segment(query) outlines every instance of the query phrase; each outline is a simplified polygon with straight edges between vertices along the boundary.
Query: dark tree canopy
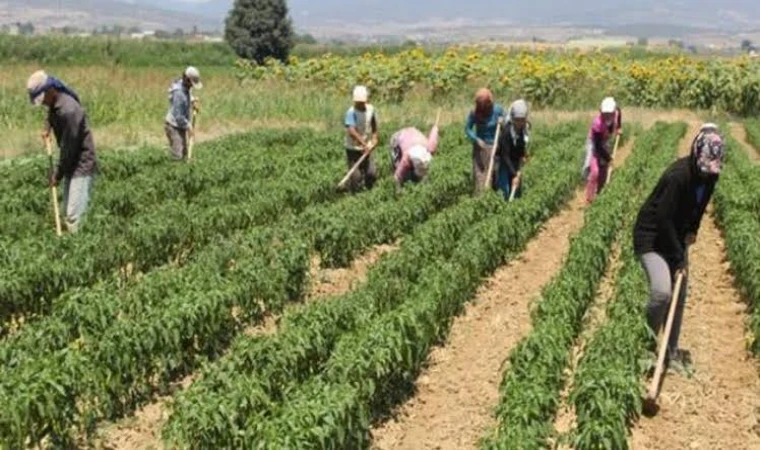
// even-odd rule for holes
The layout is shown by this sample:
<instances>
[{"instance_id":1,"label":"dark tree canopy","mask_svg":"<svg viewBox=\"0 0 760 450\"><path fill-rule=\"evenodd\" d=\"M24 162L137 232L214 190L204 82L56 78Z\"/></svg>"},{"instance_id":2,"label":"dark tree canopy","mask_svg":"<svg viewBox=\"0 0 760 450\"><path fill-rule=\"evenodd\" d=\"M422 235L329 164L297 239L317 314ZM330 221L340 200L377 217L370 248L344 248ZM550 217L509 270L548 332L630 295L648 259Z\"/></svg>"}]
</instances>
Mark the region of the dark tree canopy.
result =
<instances>
[{"instance_id":1,"label":"dark tree canopy","mask_svg":"<svg viewBox=\"0 0 760 450\"><path fill-rule=\"evenodd\" d=\"M291 21L288 15L288 8L285 0L236 0L226 20L225 39L237 54L242 58L254 60L261 64L267 57L273 57L283 61L287 59L294 43L294 34Z\"/></svg>"}]
</instances>

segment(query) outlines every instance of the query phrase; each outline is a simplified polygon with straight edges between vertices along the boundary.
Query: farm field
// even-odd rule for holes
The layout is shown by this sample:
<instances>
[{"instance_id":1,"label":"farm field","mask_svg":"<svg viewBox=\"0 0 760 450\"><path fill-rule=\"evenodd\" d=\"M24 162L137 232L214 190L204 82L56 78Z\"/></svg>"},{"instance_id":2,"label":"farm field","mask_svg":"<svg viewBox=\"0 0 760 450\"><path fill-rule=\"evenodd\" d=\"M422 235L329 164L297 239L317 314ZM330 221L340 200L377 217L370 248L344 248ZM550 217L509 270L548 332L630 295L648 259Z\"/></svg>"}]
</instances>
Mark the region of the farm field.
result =
<instances>
[{"instance_id":1,"label":"farm field","mask_svg":"<svg viewBox=\"0 0 760 450\"><path fill-rule=\"evenodd\" d=\"M709 60L661 55L485 52L456 48L429 56L415 49L391 55L325 56L257 67L223 65L223 52L203 74L201 132L192 163L172 163L167 156L161 127L168 83L179 68L139 63L86 66L78 60L51 60L51 70L80 90L91 117L102 170L83 230L56 238L45 176L48 162L38 145L41 111L30 108L21 83L36 67L23 58L1 69L0 123L7 136L0 165L0 417L0 448L532 449L760 449L760 307L760 121L752 118L760 95L758 77L742 78L758 64L745 59ZM643 416L641 401L655 344L646 327L647 279L632 250L631 231L638 210L668 164L688 152L693 136L707 119L720 123L729 150L722 176L691 253L691 276L681 345L694 355L694 375L667 372L657 416ZM524 195L512 203L493 193L472 196L471 147L462 130L475 86L492 85L501 104L521 94L533 104L531 158L524 170ZM350 195L335 188L345 173L341 120L354 82L368 83L380 113L379 179L374 189ZM585 203L581 171L588 128L601 90L616 95L623 109L624 131L610 183L591 206ZM427 131L441 107L441 141L428 180L395 195L386 146L393 131L410 124ZM730 80L718 85L711 74Z\"/></svg>"}]
</instances>

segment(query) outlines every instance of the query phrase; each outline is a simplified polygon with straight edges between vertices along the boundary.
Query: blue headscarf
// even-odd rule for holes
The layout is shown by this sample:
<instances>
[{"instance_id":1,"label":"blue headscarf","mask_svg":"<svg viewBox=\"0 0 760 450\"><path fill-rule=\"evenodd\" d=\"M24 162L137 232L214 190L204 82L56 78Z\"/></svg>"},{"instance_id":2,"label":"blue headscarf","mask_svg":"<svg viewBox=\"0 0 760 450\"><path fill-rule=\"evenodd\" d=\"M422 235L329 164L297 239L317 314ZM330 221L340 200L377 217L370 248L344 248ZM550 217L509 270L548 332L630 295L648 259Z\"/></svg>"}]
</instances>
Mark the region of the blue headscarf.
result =
<instances>
[{"instance_id":1,"label":"blue headscarf","mask_svg":"<svg viewBox=\"0 0 760 450\"><path fill-rule=\"evenodd\" d=\"M57 91L62 92L72 97L76 102L82 104L78 96L74 91L69 88L60 80L52 76L48 75L46 82L36 90L29 92L30 100L33 104L35 98L42 94L51 88L55 88Z\"/></svg>"}]
</instances>

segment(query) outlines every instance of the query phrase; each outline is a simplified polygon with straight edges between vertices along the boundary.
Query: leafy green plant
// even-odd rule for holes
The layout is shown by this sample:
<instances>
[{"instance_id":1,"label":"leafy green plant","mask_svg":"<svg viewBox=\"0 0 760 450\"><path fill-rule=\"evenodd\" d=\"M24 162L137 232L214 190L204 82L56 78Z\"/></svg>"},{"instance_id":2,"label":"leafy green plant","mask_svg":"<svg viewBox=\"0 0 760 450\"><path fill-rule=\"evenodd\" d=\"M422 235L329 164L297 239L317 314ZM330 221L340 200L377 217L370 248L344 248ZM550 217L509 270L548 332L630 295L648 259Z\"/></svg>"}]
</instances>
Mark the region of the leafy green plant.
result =
<instances>
[{"instance_id":1,"label":"leafy green plant","mask_svg":"<svg viewBox=\"0 0 760 450\"><path fill-rule=\"evenodd\" d=\"M622 226L634 215L639 202L643 197L641 185L664 165L664 158L669 157L686 130L684 125L666 125L658 122L650 131L637 139L633 153L604 192L586 212L584 226L571 241L569 253L560 271L543 290L540 299L532 313L533 331L510 352L509 364L501 385L501 400L496 411L498 422L496 430L482 440L481 447L486 449L527 448L545 448L552 433L552 420L558 407L564 378L563 371L569 361L572 344L580 331L584 314L595 297L596 289L604 274L612 244L617 237L628 237L628 229ZM631 201L631 192L640 192L635 201Z\"/></svg>"}]
</instances>

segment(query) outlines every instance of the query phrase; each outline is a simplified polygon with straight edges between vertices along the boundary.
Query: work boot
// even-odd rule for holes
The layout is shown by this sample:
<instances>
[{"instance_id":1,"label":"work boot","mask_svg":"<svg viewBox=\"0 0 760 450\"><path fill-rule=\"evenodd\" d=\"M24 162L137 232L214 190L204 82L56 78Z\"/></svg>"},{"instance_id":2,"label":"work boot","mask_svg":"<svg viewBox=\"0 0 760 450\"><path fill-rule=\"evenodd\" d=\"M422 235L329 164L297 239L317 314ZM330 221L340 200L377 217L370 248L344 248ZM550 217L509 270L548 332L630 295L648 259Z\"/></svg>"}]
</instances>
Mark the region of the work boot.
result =
<instances>
[{"instance_id":1,"label":"work boot","mask_svg":"<svg viewBox=\"0 0 760 450\"><path fill-rule=\"evenodd\" d=\"M694 374L693 360L689 351L682 349L678 349L674 351L669 350L666 359L666 366L668 369L672 369L677 373L688 378L692 378Z\"/></svg>"}]
</instances>

